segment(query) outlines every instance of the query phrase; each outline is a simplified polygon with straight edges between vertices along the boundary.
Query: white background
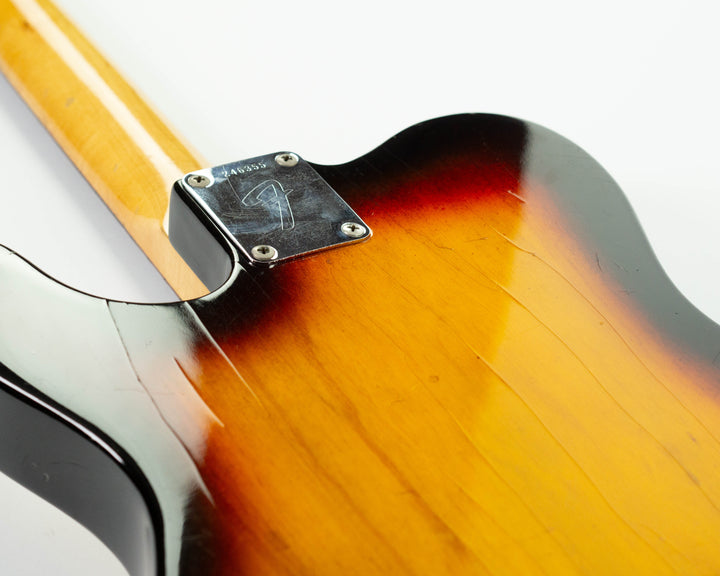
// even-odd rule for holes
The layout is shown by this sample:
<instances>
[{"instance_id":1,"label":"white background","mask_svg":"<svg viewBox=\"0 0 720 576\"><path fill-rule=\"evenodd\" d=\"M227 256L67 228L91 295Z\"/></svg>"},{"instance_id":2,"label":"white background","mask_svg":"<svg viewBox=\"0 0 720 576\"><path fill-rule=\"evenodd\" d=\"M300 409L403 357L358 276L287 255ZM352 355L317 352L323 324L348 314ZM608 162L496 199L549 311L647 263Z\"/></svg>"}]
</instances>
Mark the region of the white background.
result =
<instances>
[{"instance_id":1,"label":"white background","mask_svg":"<svg viewBox=\"0 0 720 576\"><path fill-rule=\"evenodd\" d=\"M717 78L720 37L713 3L621 2L499 1L400 2L368 0L351 4L337 1L267 2L124 0L59 0L61 6L187 140L213 165L280 149L293 149L312 161L335 164L361 155L404 127L431 117L465 111L497 112L532 120L553 128L585 148L608 169L628 195L664 267L678 287L707 315L720 321L720 268L718 217L720 182L717 135L720 131L720 85ZM0 77L0 243L11 247L63 282L94 294L128 300L167 300L171 294L94 194L5 82ZM75 525L15 485L0 476L0 573L8 576L123 574L122 568Z\"/></svg>"}]
</instances>

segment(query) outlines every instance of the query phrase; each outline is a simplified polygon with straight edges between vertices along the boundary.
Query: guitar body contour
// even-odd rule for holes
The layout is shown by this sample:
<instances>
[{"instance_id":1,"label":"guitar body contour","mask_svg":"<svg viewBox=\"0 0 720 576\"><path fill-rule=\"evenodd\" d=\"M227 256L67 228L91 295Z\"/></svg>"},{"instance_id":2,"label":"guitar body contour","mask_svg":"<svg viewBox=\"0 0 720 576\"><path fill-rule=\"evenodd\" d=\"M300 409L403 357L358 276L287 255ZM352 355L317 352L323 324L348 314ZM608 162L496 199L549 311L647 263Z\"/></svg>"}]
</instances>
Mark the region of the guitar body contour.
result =
<instances>
[{"instance_id":1,"label":"guitar body contour","mask_svg":"<svg viewBox=\"0 0 720 576\"><path fill-rule=\"evenodd\" d=\"M720 572L720 366L720 329L683 299L659 267L623 195L607 174L585 152L545 128L500 116L468 115L434 120L411 128L364 157L344 165L315 167L373 229L373 239L268 269L244 265L226 242L225 249L233 262L231 277L210 295L189 302L141 305L101 300L56 284L9 250L0 251L1 470L79 519L109 545L133 575L349 574L708 574Z\"/></svg>"}]
</instances>

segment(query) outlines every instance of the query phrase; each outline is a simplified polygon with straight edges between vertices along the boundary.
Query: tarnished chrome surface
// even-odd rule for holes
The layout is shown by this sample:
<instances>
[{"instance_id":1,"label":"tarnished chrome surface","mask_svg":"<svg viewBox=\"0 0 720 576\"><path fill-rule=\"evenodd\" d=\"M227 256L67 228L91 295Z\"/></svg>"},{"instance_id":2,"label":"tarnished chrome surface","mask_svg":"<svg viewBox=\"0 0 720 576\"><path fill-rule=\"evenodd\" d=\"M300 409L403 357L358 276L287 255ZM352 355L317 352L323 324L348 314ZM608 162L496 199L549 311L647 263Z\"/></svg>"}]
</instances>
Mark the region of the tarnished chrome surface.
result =
<instances>
[{"instance_id":1,"label":"tarnished chrome surface","mask_svg":"<svg viewBox=\"0 0 720 576\"><path fill-rule=\"evenodd\" d=\"M231 239L252 264L273 265L317 251L364 240L373 234L369 227L308 163L294 153L280 152L197 171L183 177L180 183L189 196ZM272 247L276 252L273 258L256 258L258 246ZM346 234L348 223L357 225L355 230L363 230L362 235Z\"/></svg>"}]
</instances>

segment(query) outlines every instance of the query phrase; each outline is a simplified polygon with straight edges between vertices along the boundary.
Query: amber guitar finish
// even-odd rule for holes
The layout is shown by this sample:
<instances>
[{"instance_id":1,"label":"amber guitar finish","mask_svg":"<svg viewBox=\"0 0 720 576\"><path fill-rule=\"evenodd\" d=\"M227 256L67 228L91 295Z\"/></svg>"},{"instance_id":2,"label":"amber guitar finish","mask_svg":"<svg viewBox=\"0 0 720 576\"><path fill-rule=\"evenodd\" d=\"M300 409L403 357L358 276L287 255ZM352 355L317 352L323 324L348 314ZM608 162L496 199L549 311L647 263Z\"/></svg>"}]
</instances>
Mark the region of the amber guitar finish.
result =
<instances>
[{"instance_id":1,"label":"amber guitar finish","mask_svg":"<svg viewBox=\"0 0 720 576\"><path fill-rule=\"evenodd\" d=\"M264 270L247 265L221 236L234 267L225 284L197 300L159 305L128 304L90 297L53 282L7 248L0 251L0 438L0 465L4 471L93 529L135 576L235 576L239 574L715 574L720 572L720 368L717 364L720 329L684 299L663 273L619 188L599 165L571 142L539 126L489 114L437 119L411 128L348 165L315 167L375 231L371 240Z\"/></svg>"}]
</instances>

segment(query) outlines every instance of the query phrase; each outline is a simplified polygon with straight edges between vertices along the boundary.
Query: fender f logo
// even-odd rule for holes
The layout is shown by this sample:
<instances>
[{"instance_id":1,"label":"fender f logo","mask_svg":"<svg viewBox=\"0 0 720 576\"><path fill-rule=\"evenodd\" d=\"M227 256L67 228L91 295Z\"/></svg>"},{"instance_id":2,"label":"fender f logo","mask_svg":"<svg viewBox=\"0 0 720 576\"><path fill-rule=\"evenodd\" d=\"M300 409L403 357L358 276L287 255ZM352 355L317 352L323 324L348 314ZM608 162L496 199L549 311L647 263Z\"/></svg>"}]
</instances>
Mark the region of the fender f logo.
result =
<instances>
[{"instance_id":1,"label":"fender f logo","mask_svg":"<svg viewBox=\"0 0 720 576\"><path fill-rule=\"evenodd\" d=\"M250 208L262 208L267 214L267 216L276 222L274 229L291 230L295 225L293 213L287 197L292 191L292 189L285 190L280 182L274 179L270 179L262 182L249 191L241 200L243 205Z\"/></svg>"}]
</instances>

